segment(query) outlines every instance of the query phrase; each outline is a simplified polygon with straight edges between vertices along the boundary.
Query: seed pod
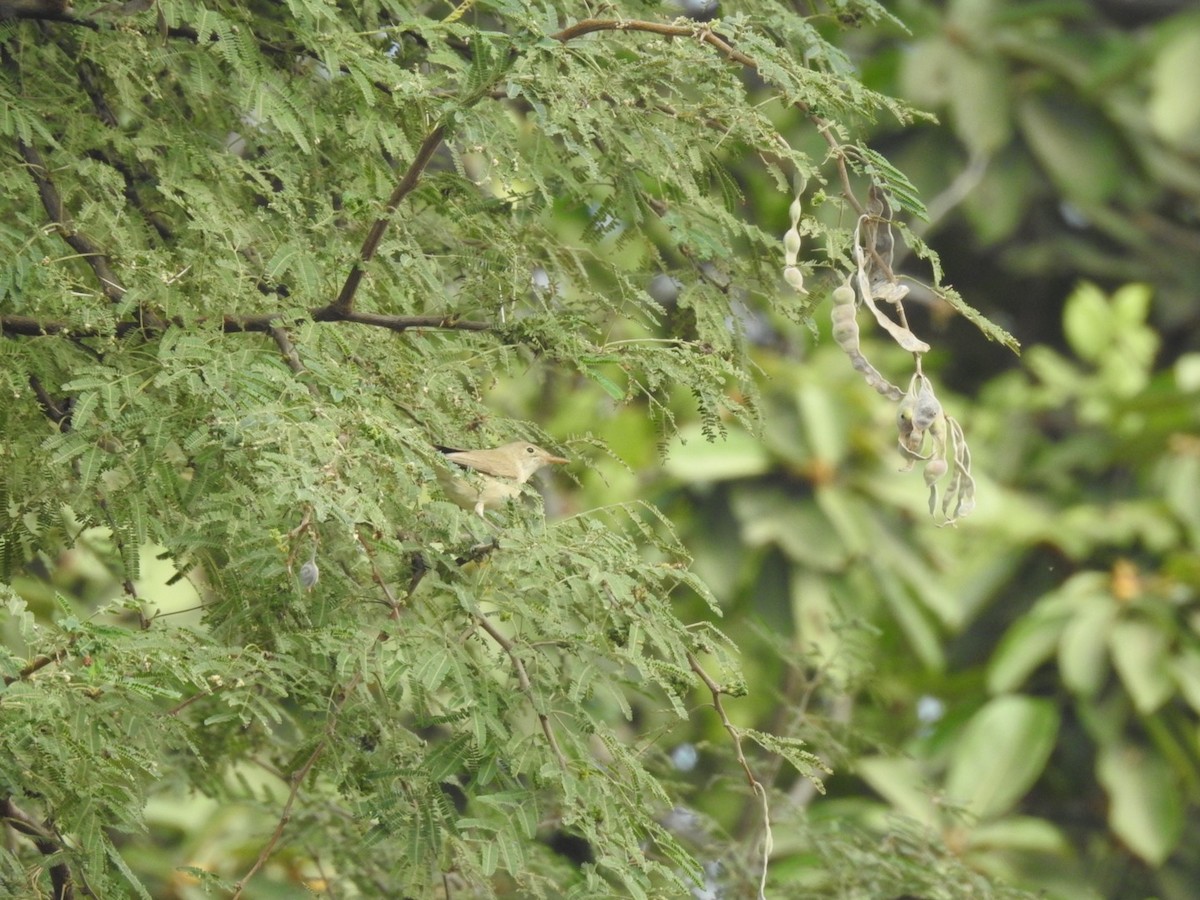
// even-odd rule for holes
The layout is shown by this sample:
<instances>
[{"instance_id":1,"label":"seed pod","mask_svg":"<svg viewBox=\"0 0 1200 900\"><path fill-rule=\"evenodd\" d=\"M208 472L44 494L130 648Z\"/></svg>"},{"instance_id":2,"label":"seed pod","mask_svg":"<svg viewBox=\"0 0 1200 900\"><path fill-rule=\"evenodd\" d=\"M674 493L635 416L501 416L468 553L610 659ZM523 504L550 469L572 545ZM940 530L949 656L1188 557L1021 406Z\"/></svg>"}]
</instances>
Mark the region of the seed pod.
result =
<instances>
[{"instance_id":1,"label":"seed pod","mask_svg":"<svg viewBox=\"0 0 1200 900\"><path fill-rule=\"evenodd\" d=\"M913 427L923 432L929 429L943 412L941 405L934 394L929 380L921 376L917 376L922 380L915 399L913 410Z\"/></svg>"},{"instance_id":2,"label":"seed pod","mask_svg":"<svg viewBox=\"0 0 1200 900\"><path fill-rule=\"evenodd\" d=\"M789 207L789 215L791 224L793 228L797 227L799 223L802 211L800 198L798 195L792 202Z\"/></svg>"},{"instance_id":3,"label":"seed pod","mask_svg":"<svg viewBox=\"0 0 1200 900\"><path fill-rule=\"evenodd\" d=\"M799 293L807 295L807 291L804 287L803 272L793 265L787 265L784 270L784 280Z\"/></svg>"},{"instance_id":4,"label":"seed pod","mask_svg":"<svg viewBox=\"0 0 1200 900\"><path fill-rule=\"evenodd\" d=\"M915 336L907 327L894 321L875 305L874 294L867 273L867 259L862 247L856 242L854 252L857 269L855 276L858 290L863 302L872 313L880 327L887 331L902 348L912 353L924 353L930 351L930 346ZM860 227L867 217L860 217ZM856 230L856 241L860 238Z\"/></svg>"},{"instance_id":5,"label":"seed pod","mask_svg":"<svg viewBox=\"0 0 1200 900\"><path fill-rule=\"evenodd\" d=\"M897 401L904 396L900 389L886 380L870 363L862 353L859 344L859 331L856 320L855 293L848 280L832 292L832 301L831 318L833 325L832 333L835 340L850 359L853 368L861 373L868 385L882 395Z\"/></svg>"},{"instance_id":6,"label":"seed pod","mask_svg":"<svg viewBox=\"0 0 1200 900\"><path fill-rule=\"evenodd\" d=\"M975 483L970 471L971 467L971 454L960 425L954 418L943 417L948 452L947 457L953 460L951 478L941 505L941 511L946 524L954 524L957 520L970 514L975 509Z\"/></svg>"},{"instance_id":7,"label":"seed pod","mask_svg":"<svg viewBox=\"0 0 1200 900\"><path fill-rule=\"evenodd\" d=\"M784 237L784 244L786 265L790 267L795 265L801 246L801 237L797 229L794 226L786 231Z\"/></svg>"},{"instance_id":8,"label":"seed pod","mask_svg":"<svg viewBox=\"0 0 1200 900\"><path fill-rule=\"evenodd\" d=\"M310 559L301 566L299 572L299 577L302 588L308 590L315 586L319 579L319 569L314 559Z\"/></svg>"},{"instance_id":9,"label":"seed pod","mask_svg":"<svg viewBox=\"0 0 1200 900\"><path fill-rule=\"evenodd\" d=\"M832 335L839 346L843 347L849 353L857 349L859 332L853 304L844 306L834 306L831 317L833 325Z\"/></svg>"},{"instance_id":10,"label":"seed pod","mask_svg":"<svg viewBox=\"0 0 1200 900\"><path fill-rule=\"evenodd\" d=\"M926 486L933 487L936 482L948 472L949 468L947 461L944 458L936 457L929 460L926 464L923 470L923 475Z\"/></svg>"}]
</instances>

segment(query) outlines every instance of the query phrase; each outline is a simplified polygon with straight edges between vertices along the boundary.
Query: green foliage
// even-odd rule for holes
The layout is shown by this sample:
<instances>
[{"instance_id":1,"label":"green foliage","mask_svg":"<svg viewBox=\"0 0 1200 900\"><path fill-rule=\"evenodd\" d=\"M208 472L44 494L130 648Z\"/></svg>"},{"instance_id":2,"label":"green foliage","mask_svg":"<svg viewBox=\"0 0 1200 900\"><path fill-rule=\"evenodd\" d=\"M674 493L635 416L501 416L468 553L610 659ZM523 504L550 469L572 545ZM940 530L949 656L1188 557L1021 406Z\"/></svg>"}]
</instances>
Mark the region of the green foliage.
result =
<instances>
[{"instance_id":1,"label":"green foliage","mask_svg":"<svg viewBox=\"0 0 1200 900\"><path fill-rule=\"evenodd\" d=\"M911 829L953 852L971 870L1051 896L1123 896L1128 889L1180 898L1189 897L1196 869L1189 848L1197 806L1197 596L1199 592L1195 423L1200 415L1197 356L1189 353L1157 372L1146 286L1128 285L1108 294L1084 282L1066 299L1064 321L1070 352L1031 347L1026 368L991 379L975 402L953 397L978 450L980 509L952 530L925 525L919 489L894 472L872 386L833 365L836 348L822 346L796 368L784 358L762 358L773 379L763 398L765 426L761 445L738 439L702 453L686 444L673 455L666 506L703 575L727 610L752 605L772 626L770 640L731 619L726 628L744 647L759 647L761 678L775 677L784 708L800 708L798 732L823 751L835 774L820 801L794 786L786 790L808 809L795 822L819 846L846 852L846 830L860 828L890 842ZM813 869L789 857L774 872L781 893L812 883ZM896 352L866 338L855 346L884 368ZM845 896L877 896L913 887L894 884ZM760 722L772 721L772 707L759 707Z\"/></svg>"},{"instance_id":2,"label":"green foliage","mask_svg":"<svg viewBox=\"0 0 1200 900\"><path fill-rule=\"evenodd\" d=\"M891 231L891 207L922 211L906 176L854 135L881 112L909 124L908 106L868 89L811 18L756 3L717 24L692 23L640 2L584 20L569 5L465 4L440 21L405 3L177 3L62 9L27 3L0 26L4 207L0 366L0 577L3 581L0 797L14 841L0 855L5 889L147 896L262 893L297 883L363 895L678 896L712 878L705 864L722 858L731 891L769 879L777 791L764 766L818 789L828 768L791 721L744 727L731 709L754 689L731 639L712 622L722 611L665 516L650 504L601 502L591 509L550 490L551 515L517 502L486 523L446 501L435 485L439 444L477 447L519 438L574 450L577 471L610 450L592 426L632 417L649 443L669 441L680 417L708 438L759 427L758 373L747 349L749 311L811 325L804 275L820 268L868 274L857 227ZM726 839L686 805L670 735L707 716L719 730L725 794L746 798L754 821ZM749 216L738 164L751 159L787 203L803 184L815 215L794 214L784 268L777 235ZM844 21L890 19L872 0L833 4ZM684 285L671 304L651 298L645 286L660 271ZM841 525L857 514L830 491L825 511ZM967 459L941 437L940 458L966 470ZM801 115L801 137L779 127ZM887 264L870 272L897 287Z\"/></svg>"},{"instance_id":3,"label":"green foliage","mask_svg":"<svg viewBox=\"0 0 1200 900\"><path fill-rule=\"evenodd\" d=\"M862 38L874 61L865 71L869 85L937 113L947 127L936 129L917 127L887 138L889 160L908 174L934 212L934 243L961 243L990 263L975 276L956 279L977 305L989 296L985 311L1004 309L1018 318L1037 318L1038 309L1055 308L1074 276L1106 281L1106 288L1133 281L1155 286L1159 327L1185 336L1197 324L1194 299L1200 279L1193 239L1200 188L1200 168L1196 156L1200 108L1190 87L1197 63L1188 49L1200 42L1200 18L1189 3L1024 3L999 0L904 1L896 10L912 30L897 41L894 31ZM1030 287L1020 292L993 275L997 265ZM952 274L962 261L942 252Z\"/></svg>"}]
</instances>

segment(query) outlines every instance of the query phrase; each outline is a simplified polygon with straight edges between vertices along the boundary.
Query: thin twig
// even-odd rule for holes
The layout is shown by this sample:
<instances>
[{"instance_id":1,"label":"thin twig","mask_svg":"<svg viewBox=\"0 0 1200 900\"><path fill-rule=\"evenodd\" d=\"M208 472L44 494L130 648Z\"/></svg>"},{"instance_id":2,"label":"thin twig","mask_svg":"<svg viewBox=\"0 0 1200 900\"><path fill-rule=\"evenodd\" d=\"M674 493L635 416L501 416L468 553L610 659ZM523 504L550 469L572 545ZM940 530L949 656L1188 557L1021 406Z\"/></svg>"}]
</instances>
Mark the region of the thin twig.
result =
<instances>
[{"instance_id":1,"label":"thin twig","mask_svg":"<svg viewBox=\"0 0 1200 900\"><path fill-rule=\"evenodd\" d=\"M533 698L532 687L526 666L517 653L514 643L495 627L485 615L475 615L475 621L504 651L509 657L518 678L518 682L523 692L530 697L531 703ZM569 763L558 742L548 716L543 712L535 708L535 712L540 722L542 730L561 767L567 770Z\"/></svg>"},{"instance_id":2,"label":"thin twig","mask_svg":"<svg viewBox=\"0 0 1200 900\"><path fill-rule=\"evenodd\" d=\"M271 836L261 850L254 864L236 884L231 900L240 900L247 884L269 859L290 820L291 812L299 793L302 784L327 748L333 737L342 710L352 694L362 680L362 674L357 672L343 690L342 695L331 712L324 729L322 736L304 763L289 776L290 785L289 792L277 824Z\"/></svg>"},{"instance_id":3,"label":"thin twig","mask_svg":"<svg viewBox=\"0 0 1200 900\"><path fill-rule=\"evenodd\" d=\"M60 662L68 656L69 648L62 648L51 653L40 656L30 662L15 675L3 675L3 682L6 686L18 681L26 679L42 669L52 664Z\"/></svg>"},{"instance_id":4,"label":"thin twig","mask_svg":"<svg viewBox=\"0 0 1200 900\"><path fill-rule=\"evenodd\" d=\"M688 651L687 658L692 671L699 677L711 694L713 707L720 719L723 726L734 742L736 756L754 793L761 801L763 813L763 854L759 892L759 900L765 900L765 887L770 856L773 844L773 836L770 824L770 812L767 791L755 776L747 761L742 748L741 732L731 721L724 709L721 698L725 691L707 672L692 653Z\"/></svg>"},{"instance_id":5,"label":"thin twig","mask_svg":"<svg viewBox=\"0 0 1200 900\"><path fill-rule=\"evenodd\" d=\"M402 604L388 584L377 564L374 551L370 544L364 539L359 529L355 529L355 539L363 549L369 562L372 572L372 578L384 593L391 611L391 618L398 618L398 614Z\"/></svg>"},{"instance_id":6,"label":"thin twig","mask_svg":"<svg viewBox=\"0 0 1200 900\"><path fill-rule=\"evenodd\" d=\"M726 57L747 67L757 69L757 64L753 58L735 48L706 25L696 25L686 26L640 20L606 19L584 19L552 35L553 39L565 43L575 38L591 33L603 31L635 31L656 34L669 37L695 37L719 50Z\"/></svg>"}]
</instances>

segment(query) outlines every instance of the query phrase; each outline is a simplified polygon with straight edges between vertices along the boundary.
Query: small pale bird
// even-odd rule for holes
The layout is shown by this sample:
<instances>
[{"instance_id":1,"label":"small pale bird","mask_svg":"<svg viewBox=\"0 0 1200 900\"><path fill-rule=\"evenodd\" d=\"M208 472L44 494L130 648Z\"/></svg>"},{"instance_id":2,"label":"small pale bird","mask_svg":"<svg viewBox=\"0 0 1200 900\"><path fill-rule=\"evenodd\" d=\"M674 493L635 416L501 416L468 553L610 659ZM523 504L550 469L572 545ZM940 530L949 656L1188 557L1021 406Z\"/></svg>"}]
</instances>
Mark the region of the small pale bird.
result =
<instances>
[{"instance_id":1,"label":"small pale bird","mask_svg":"<svg viewBox=\"0 0 1200 900\"><path fill-rule=\"evenodd\" d=\"M521 494L521 488L538 470L547 465L568 463L567 459L553 454L533 444L519 441L505 444L495 448L478 450L461 450L437 446L447 459L469 473L459 474L439 468L437 472L438 480L449 499L463 509L472 510L486 521L485 510L497 508Z\"/></svg>"}]
</instances>

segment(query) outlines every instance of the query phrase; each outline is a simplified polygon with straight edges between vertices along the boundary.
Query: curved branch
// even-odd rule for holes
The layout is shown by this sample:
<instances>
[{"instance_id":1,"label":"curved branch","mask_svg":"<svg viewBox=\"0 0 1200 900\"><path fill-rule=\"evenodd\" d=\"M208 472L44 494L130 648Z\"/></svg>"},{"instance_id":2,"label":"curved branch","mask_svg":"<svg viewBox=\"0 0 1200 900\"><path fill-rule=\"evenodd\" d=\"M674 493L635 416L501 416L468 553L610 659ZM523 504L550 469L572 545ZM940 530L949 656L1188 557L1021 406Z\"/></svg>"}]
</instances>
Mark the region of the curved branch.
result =
<instances>
[{"instance_id":1,"label":"curved branch","mask_svg":"<svg viewBox=\"0 0 1200 900\"><path fill-rule=\"evenodd\" d=\"M106 297L113 302L118 302L125 296L125 289L113 272L108 258L98 244L76 229L74 222L50 176L45 160L33 146L18 138L16 142L19 153L26 162L30 176L38 189L42 204L49 218L64 241L81 256L93 271Z\"/></svg>"},{"instance_id":2,"label":"curved branch","mask_svg":"<svg viewBox=\"0 0 1200 900\"><path fill-rule=\"evenodd\" d=\"M62 845L50 829L37 822L34 818L15 805L10 797L0 798L0 821L8 825L15 831L31 838L38 851L44 856L50 857L62 851ZM71 900L74 896L74 886L69 868L65 862L60 861L48 867L53 888L52 897L56 900Z\"/></svg>"},{"instance_id":3,"label":"curved branch","mask_svg":"<svg viewBox=\"0 0 1200 900\"><path fill-rule=\"evenodd\" d=\"M694 37L718 50L728 59L758 72L758 63L754 58L737 49L706 25L687 26L638 20L584 19L556 33L551 37L564 43L578 37L591 33L605 31L636 31L671 37ZM797 102L796 106L808 116L829 146L836 163L845 199L858 214L862 215L864 211L851 186L844 152L840 143L831 133L832 123L813 112L804 104Z\"/></svg>"},{"instance_id":4,"label":"curved branch","mask_svg":"<svg viewBox=\"0 0 1200 900\"><path fill-rule=\"evenodd\" d=\"M756 70L758 65L753 58L738 50L706 25L687 26L639 20L599 19L584 19L552 35L553 39L564 43L587 34L602 31L635 31L656 34L669 37L693 37L716 48L729 59Z\"/></svg>"},{"instance_id":5,"label":"curved branch","mask_svg":"<svg viewBox=\"0 0 1200 900\"><path fill-rule=\"evenodd\" d=\"M686 656L690 667L709 691L712 699L712 706L717 713L723 727L733 740L736 757L742 768L753 793L761 801L763 828L763 847L759 899L765 900L765 887L773 837L770 822L770 810L766 788L756 777L750 767L742 747L742 734L739 728L732 723L725 710L721 698L726 691L708 674L694 654L689 651Z\"/></svg>"},{"instance_id":6,"label":"curved branch","mask_svg":"<svg viewBox=\"0 0 1200 900\"><path fill-rule=\"evenodd\" d=\"M27 679L45 667L62 661L68 654L70 648L62 648L50 654L40 656L29 662L15 675L6 675L0 680L6 686L20 680Z\"/></svg>"}]
</instances>

